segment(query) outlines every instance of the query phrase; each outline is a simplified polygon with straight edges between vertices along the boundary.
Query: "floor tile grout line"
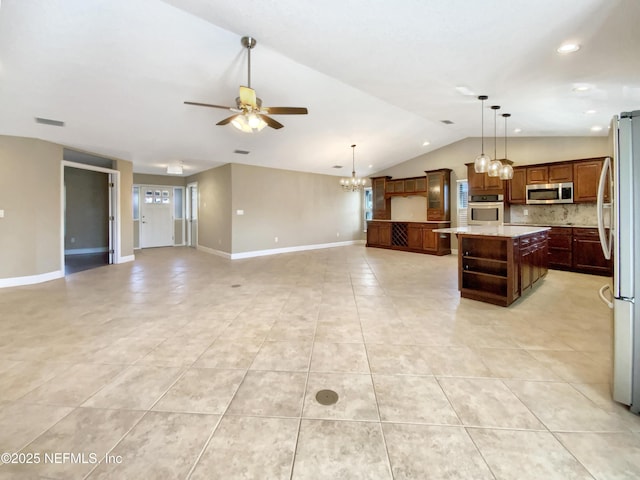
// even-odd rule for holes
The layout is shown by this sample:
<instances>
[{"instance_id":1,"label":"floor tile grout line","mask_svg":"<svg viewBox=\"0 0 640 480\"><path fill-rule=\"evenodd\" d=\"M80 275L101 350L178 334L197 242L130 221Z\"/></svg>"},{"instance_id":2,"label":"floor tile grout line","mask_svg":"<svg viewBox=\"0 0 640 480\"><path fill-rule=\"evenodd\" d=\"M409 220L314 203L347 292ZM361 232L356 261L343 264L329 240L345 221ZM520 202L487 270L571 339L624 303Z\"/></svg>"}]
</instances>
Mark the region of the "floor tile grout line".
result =
<instances>
[{"instance_id":1,"label":"floor tile grout line","mask_svg":"<svg viewBox=\"0 0 640 480\"><path fill-rule=\"evenodd\" d=\"M185 480L189 480L191 478L210 443L218 429L228 410L245 380L250 370L250 364L245 371L245 372L235 391L229 400L223 412L219 416L218 420L202 447L199 453L196 457L191 467L185 476ZM252 364L260 350L267 340L268 333L263 339L253 358ZM278 314L279 316L282 312L282 308L284 308L284 302ZM241 310L235 318L237 319L242 312ZM274 327L272 323L271 328Z\"/></svg>"},{"instance_id":2,"label":"floor tile grout line","mask_svg":"<svg viewBox=\"0 0 640 480\"><path fill-rule=\"evenodd\" d=\"M360 311L354 290L354 300L356 300L356 309L358 313L360 328L368 366L369 366L369 375L376 405L376 409L378 416L378 424L382 440L387 462L386 463L387 469L391 479L395 478L388 446L386 441L386 437L384 432L377 391L376 390L367 343L365 338L360 315Z\"/></svg>"},{"instance_id":3,"label":"floor tile grout line","mask_svg":"<svg viewBox=\"0 0 640 480\"><path fill-rule=\"evenodd\" d=\"M308 363L307 373L303 390L302 399L302 404L300 410L300 416L298 420L298 425L295 440L291 462L289 478L291 480L293 479L296 457L298 452L298 448L302 423L304 416L304 410L306 402L307 392L309 383L309 379L311 375L311 367L315 345L320 313L320 309L318 309L315 320L315 325L312 337L311 346Z\"/></svg>"},{"instance_id":4,"label":"floor tile grout line","mask_svg":"<svg viewBox=\"0 0 640 480\"><path fill-rule=\"evenodd\" d=\"M551 431L550 433L553 437L564 450L575 459L578 464L582 466L585 470L593 479L593 480L597 480L598 476L591 472L587 465L583 464L575 454L570 450L568 446L566 446L558 436L556 432ZM566 432L569 433L578 433L576 432Z\"/></svg>"}]
</instances>

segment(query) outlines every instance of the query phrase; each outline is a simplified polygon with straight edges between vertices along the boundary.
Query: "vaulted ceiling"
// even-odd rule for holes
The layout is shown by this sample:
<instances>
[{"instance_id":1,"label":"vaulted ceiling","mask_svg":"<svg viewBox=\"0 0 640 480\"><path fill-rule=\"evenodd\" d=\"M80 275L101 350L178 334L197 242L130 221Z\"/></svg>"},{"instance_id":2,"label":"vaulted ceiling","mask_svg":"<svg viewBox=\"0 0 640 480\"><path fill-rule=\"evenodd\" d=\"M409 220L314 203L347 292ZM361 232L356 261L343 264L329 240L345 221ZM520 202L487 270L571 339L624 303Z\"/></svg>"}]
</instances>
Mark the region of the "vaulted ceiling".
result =
<instances>
[{"instance_id":1,"label":"vaulted ceiling","mask_svg":"<svg viewBox=\"0 0 640 480\"><path fill-rule=\"evenodd\" d=\"M519 128L523 136L605 135L612 114L640 108L640 0L378 0L280 0L276 1L176 0L0 0L0 134L40 138L83 150L133 161L135 173L164 173L168 164L183 163L186 175L230 162L337 175L350 174L352 144L356 144L356 167L360 175L367 175L464 138L480 135L481 104L475 96L486 93L485 134L493 135L492 103L503 106L499 113L511 113L510 129ZM183 105L185 100L231 105L247 78L247 53L239 41L246 34L259 41L252 53L252 86L266 106L307 106L307 116L274 116L286 128L246 135L230 126L215 126L229 111ZM582 46L576 53L560 55L555 50L569 40ZM35 123L35 117L63 121L63 127ZM503 134L503 121L498 122L498 136ZM248 156L234 153L237 149L249 151Z\"/></svg>"}]
</instances>

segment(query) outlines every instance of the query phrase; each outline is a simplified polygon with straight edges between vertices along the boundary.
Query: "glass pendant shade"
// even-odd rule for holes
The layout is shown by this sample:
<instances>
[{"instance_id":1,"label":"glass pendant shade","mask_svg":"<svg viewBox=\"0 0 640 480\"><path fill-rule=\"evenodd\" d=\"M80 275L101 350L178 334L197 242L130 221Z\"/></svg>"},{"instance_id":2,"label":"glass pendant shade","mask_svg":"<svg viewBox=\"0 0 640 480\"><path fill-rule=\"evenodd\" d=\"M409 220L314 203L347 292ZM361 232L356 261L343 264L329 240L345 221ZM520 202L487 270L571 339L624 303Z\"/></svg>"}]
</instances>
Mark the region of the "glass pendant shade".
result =
<instances>
[{"instance_id":1,"label":"glass pendant shade","mask_svg":"<svg viewBox=\"0 0 640 480\"><path fill-rule=\"evenodd\" d=\"M501 180L509 180L513 178L513 167L509 164L503 164L501 168L499 174Z\"/></svg>"},{"instance_id":2,"label":"glass pendant shade","mask_svg":"<svg viewBox=\"0 0 640 480\"><path fill-rule=\"evenodd\" d=\"M503 166L501 162L498 160L492 160L489 164L487 172L488 177L498 177L500 176L500 172Z\"/></svg>"},{"instance_id":3,"label":"glass pendant shade","mask_svg":"<svg viewBox=\"0 0 640 480\"><path fill-rule=\"evenodd\" d=\"M474 164L474 169L476 173L487 173L491 158L487 155L483 153L476 157Z\"/></svg>"},{"instance_id":4,"label":"glass pendant shade","mask_svg":"<svg viewBox=\"0 0 640 480\"><path fill-rule=\"evenodd\" d=\"M484 101L488 99L488 96L482 95L477 98L482 101L482 106L481 113L482 111L481 132L482 130L481 139L482 147L481 154L476 157L474 163L474 169L476 173L487 173L489 165L491 161L490 157L484 153Z\"/></svg>"}]
</instances>

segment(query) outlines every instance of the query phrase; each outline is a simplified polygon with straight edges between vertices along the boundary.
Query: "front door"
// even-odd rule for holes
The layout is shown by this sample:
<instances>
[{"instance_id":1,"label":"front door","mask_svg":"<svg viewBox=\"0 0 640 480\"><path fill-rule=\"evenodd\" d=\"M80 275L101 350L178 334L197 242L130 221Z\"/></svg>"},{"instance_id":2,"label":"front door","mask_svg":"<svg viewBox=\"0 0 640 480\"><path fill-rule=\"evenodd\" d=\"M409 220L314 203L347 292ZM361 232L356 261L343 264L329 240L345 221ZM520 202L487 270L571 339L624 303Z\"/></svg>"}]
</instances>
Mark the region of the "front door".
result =
<instances>
[{"instance_id":1,"label":"front door","mask_svg":"<svg viewBox=\"0 0 640 480\"><path fill-rule=\"evenodd\" d=\"M149 186L141 186L143 197L140 207L140 247L144 248L168 246L172 246L174 242L173 236L174 232L173 209L173 193L172 188L167 187Z\"/></svg>"}]
</instances>

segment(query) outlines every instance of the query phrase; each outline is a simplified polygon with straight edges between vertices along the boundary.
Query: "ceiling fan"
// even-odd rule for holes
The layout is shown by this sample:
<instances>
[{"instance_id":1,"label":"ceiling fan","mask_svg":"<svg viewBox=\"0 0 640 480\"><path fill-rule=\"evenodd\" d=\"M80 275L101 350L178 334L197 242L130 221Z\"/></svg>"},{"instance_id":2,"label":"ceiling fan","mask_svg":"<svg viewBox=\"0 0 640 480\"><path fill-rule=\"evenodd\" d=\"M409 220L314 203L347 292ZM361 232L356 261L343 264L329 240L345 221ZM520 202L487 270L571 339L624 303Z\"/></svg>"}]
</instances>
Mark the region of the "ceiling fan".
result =
<instances>
[{"instance_id":1,"label":"ceiling fan","mask_svg":"<svg viewBox=\"0 0 640 480\"><path fill-rule=\"evenodd\" d=\"M251 87L251 51L255 46L257 42L253 37L246 36L241 38L241 43L243 47L247 48L248 54L248 86L239 86L239 96L235 98L236 103L236 107L231 107L197 102L185 101L184 104L224 109L229 110L235 114L226 118L217 123L217 125L226 125L230 123L238 129L249 133L262 130L266 126L276 129L281 129L283 125L267 115L296 114L308 114L307 108L301 107L263 107L261 99L257 97L255 91Z\"/></svg>"}]
</instances>

